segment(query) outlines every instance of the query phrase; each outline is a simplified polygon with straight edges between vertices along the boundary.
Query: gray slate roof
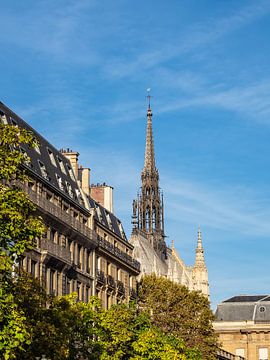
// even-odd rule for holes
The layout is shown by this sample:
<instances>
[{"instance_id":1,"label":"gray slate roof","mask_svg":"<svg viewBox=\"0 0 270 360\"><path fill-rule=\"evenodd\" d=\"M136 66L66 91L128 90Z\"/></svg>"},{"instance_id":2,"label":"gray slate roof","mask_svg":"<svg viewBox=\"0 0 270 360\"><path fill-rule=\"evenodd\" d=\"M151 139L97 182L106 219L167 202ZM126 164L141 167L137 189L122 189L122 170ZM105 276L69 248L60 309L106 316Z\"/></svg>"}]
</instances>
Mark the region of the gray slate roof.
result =
<instances>
[{"instance_id":1,"label":"gray slate roof","mask_svg":"<svg viewBox=\"0 0 270 360\"><path fill-rule=\"evenodd\" d=\"M218 305L215 315L216 317L216 321L243 321L266 322L270 322L270 295L239 295L231 298L224 301Z\"/></svg>"},{"instance_id":2,"label":"gray slate roof","mask_svg":"<svg viewBox=\"0 0 270 360\"><path fill-rule=\"evenodd\" d=\"M119 237L120 237L126 241L127 241L127 239L123 228L121 222L114 214L110 212L105 208L88 195L87 200L88 198L90 208L96 208L95 219L97 221L104 226L108 228L112 231Z\"/></svg>"},{"instance_id":3,"label":"gray slate roof","mask_svg":"<svg viewBox=\"0 0 270 360\"><path fill-rule=\"evenodd\" d=\"M26 153L30 159L29 163L24 165L27 169L34 177L38 177L40 181L46 184L53 191L57 192L66 199L66 201L71 202L82 211L87 211L83 203L77 183L75 179L71 165L68 159L59 151L28 124L11 110L2 103L0 101L0 117L5 117L7 123L20 126L20 127L32 132L38 143L38 147L34 149L27 146L22 146L21 151Z\"/></svg>"},{"instance_id":4,"label":"gray slate roof","mask_svg":"<svg viewBox=\"0 0 270 360\"><path fill-rule=\"evenodd\" d=\"M82 198L69 160L58 150L34 129L16 114L1 102L0 103L0 118L4 116L6 120L9 124L17 125L31 132L38 142L38 149L39 150L27 147L22 147L22 151L26 152L26 153L30 159L30 163L25 165L27 169L34 177L38 177L40 181L44 182L52 191L56 191L68 201L71 202L85 212L88 213ZM127 241L125 233L120 220L115 215L111 213L90 197L86 197L90 207L97 210L95 217L101 224L111 230L118 236ZM42 169L42 164L45 167Z\"/></svg>"}]
</instances>

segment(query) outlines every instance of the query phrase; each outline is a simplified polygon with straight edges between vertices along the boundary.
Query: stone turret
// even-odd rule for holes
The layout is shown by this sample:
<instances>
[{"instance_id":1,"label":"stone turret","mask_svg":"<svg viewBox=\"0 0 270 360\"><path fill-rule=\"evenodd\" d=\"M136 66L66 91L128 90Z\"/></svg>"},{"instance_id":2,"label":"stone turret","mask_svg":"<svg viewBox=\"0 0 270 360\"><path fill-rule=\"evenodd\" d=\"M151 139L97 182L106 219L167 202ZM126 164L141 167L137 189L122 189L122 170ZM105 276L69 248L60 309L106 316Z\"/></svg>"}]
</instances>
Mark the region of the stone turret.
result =
<instances>
[{"instance_id":1,"label":"stone turret","mask_svg":"<svg viewBox=\"0 0 270 360\"><path fill-rule=\"evenodd\" d=\"M204 251L202 243L202 239L200 227L198 230L198 234L196 251L195 264L192 271L192 276L194 285L194 289L196 290L203 291L201 292L209 297L209 292L208 273L207 268L205 262L204 255Z\"/></svg>"}]
</instances>

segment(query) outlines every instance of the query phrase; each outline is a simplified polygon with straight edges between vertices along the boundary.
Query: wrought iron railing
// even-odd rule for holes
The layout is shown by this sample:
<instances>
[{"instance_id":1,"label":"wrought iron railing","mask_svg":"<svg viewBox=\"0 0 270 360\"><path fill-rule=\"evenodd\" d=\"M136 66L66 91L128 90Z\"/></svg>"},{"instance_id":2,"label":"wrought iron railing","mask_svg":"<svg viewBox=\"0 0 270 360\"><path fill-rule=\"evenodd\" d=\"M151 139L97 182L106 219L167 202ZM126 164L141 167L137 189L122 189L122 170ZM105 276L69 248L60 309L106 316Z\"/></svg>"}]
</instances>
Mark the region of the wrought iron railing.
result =
<instances>
[{"instance_id":1,"label":"wrought iron railing","mask_svg":"<svg viewBox=\"0 0 270 360\"><path fill-rule=\"evenodd\" d=\"M140 263L129 255L119 249L112 244L110 242L99 236L98 237L98 245L102 248L106 250L112 254L119 258L123 261L137 270L140 271Z\"/></svg>"},{"instance_id":2,"label":"wrought iron railing","mask_svg":"<svg viewBox=\"0 0 270 360\"><path fill-rule=\"evenodd\" d=\"M123 282L122 282L118 280L117 283L118 294L119 293L124 294L125 292L125 288Z\"/></svg>"},{"instance_id":3,"label":"wrought iron railing","mask_svg":"<svg viewBox=\"0 0 270 360\"><path fill-rule=\"evenodd\" d=\"M100 270L98 270L97 273L97 281L103 284L107 283L106 282L106 278L104 272Z\"/></svg>"},{"instance_id":4,"label":"wrought iron railing","mask_svg":"<svg viewBox=\"0 0 270 360\"><path fill-rule=\"evenodd\" d=\"M108 275L107 278L107 283L108 287L113 288L117 287L116 286L116 284L114 278L110 275Z\"/></svg>"}]
</instances>

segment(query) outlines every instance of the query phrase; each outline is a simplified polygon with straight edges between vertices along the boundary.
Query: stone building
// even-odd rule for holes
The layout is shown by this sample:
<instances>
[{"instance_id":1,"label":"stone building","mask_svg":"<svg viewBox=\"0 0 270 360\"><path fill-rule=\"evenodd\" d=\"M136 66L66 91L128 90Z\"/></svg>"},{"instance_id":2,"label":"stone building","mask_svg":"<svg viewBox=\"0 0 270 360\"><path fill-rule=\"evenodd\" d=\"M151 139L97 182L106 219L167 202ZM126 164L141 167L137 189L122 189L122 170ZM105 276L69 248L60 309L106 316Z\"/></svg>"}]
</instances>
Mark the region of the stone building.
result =
<instances>
[{"instance_id":1,"label":"stone building","mask_svg":"<svg viewBox=\"0 0 270 360\"><path fill-rule=\"evenodd\" d=\"M18 116L2 103L0 103L0 120L5 124L12 124L30 130L37 141L35 149L21 146L21 150L26 156L24 167L31 180L27 183L21 185L37 207L37 213L41 215L46 225L47 230L42 239L36 239L36 248L26 254L21 262L23 267L34 276L40 279L50 294L61 295L77 292L79 300L88 302L90 295L97 295L102 301L102 305L106 308L115 303L128 301L136 296L136 277L140 272L140 263L133 258L133 246L128 242L120 220L113 213L112 196L110 201L103 204L94 200L90 194L90 169L78 167L78 153L68 150L59 151ZM109 209L104 206L110 205Z\"/></svg>"},{"instance_id":2,"label":"stone building","mask_svg":"<svg viewBox=\"0 0 270 360\"><path fill-rule=\"evenodd\" d=\"M248 360L269 360L270 348L270 295L256 295L252 296L244 295L236 296L224 301L218 305L216 312L216 320L214 323L214 328L218 335L222 348L227 351L243 357Z\"/></svg>"},{"instance_id":3,"label":"stone building","mask_svg":"<svg viewBox=\"0 0 270 360\"><path fill-rule=\"evenodd\" d=\"M144 165L141 175L141 187L138 196L133 202L133 214L132 219L133 229L130 241L134 247L134 256L138 259L141 264L141 275L146 274L154 273L160 276L164 276L178 283L185 285L190 289L198 290L209 297L208 271L205 264L201 233L200 228L198 234L195 263L195 266L186 266L178 254L173 244L171 248L167 246L165 240L164 217L164 204L163 195L160 190L159 183L159 174L155 162L154 143L152 125L152 112L149 101L147 113L146 143Z\"/></svg>"}]
</instances>

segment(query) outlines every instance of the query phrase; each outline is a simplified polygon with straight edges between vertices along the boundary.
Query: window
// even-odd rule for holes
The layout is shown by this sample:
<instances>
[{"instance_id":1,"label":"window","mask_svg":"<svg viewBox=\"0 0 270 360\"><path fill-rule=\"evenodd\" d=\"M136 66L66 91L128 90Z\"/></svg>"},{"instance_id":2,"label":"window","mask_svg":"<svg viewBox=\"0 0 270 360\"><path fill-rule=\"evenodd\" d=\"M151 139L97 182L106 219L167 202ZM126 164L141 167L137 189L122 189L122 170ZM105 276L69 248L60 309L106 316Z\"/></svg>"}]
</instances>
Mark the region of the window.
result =
<instances>
[{"instance_id":1,"label":"window","mask_svg":"<svg viewBox=\"0 0 270 360\"><path fill-rule=\"evenodd\" d=\"M268 348L259 348L259 360L268 360Z\"/></svg>"},{"instance_id":2,"label":"window","mask_svg":"<svg viewBox=\"0 0 270 360\"><path fill-rule=\"evenodd\" d=\"M76 181L74 173L72 168L68 165L66 165L67 168L70 176L73 181Z\"/></svg>"},{"instance_id":3,"label":"window","mask_svg":"<svg viewBox=\"0 0 270 360\"><path fill-rule=\"evenodd\" d=\"M48 148L47 149L48 153L52 164L56 167L57 166L56 163L53 152Z\"/></svg>"},{"instance_id":4,"label":"window","mask_svg":"<svg viewBox=\"0 0 270 360\"><path fill-rule=\"evenodd\" d=\"M6 116L4 113L0 112L0 119L2 124L7 125L8 123Z\"/></svg>"},{"instance_id":5,"label":"window","mask_svg":"<svg viewBox=\"0 0 270 360\"><path fill-rule=\"evenodd\" d=\"M29 166L30 164L30 159L27 154L26 150L22 147L20 147L20 150L23 155L24 159L24 164Z\"/></svg>"},{"instance_id":6,"label":"window","mask_svg":"<svg viewBox=\"0 0 270 360\"><path fill-rule=\"evenodd\" d=\"M38 141L35 139L34 140L34 144L33 149L40 155L41 154Z\"/></svg>"},{"instance_id":7,"label":"window","mask_svg":"<svg viewBox=\"0 0 270 360\"><path fill-rule=\"evenodd\" d=\"M66 174L66 172L63 161L62 160L58 155L57 157L60 167L61 171L65 174Z\"/></svg>"},{"instance_id":8,"label":"window","mask_svg":"<svg viewBox=\"0 0 270 360\"><path fill-rule=\"evenodd\" d=\"M36 262L33 260L31 260L31 273L32 277L35 277L36 275Z\"/></svg>"},{"instance_id":9,"label":"window","mask_svg":"<svg viewBox=\"0 0 270 360\"><path fill-rule=\"evenodd\" d=\"M237 349L236 349L235 353L237 356L241 356L244 357L245 356L245 352L244 348L239 348Z\"/></svg>"},{"instance_id":10,"label":"window","mask_svg":"<svg viewBox=\"0 0 270 360\"><path fill-rule=\"evenodd\" d=\"M12 118L10 118L11 122L13 126L18 126L17 122Z\"/></svg>"},{"instance_id":11,"label":"window","mask_svg":"<svg viewBox=\"0 0 270 360\"><path fill-rule=\"evenodd\" d=\"M107 214L106 216L108 224L110 229L113 230L112 223L110 215L111 214Z\"/></svg>"},{"instance_id":12,"label":"window","mask_svg":"<svg viewBox=\"0 0 270 360\"><path fill-rule=\"evenodd\" d=\"M73 198L74 198L74 193L73 193L71 185L67 182L66 183L67 191L70 197Z\"/></svg>"},{"instance_id":13,"label":"window","mask_svg":"<svg viewBox=\"0 0 270 360\"><path fill-rule=\"evenodd\" d=\"M59 175L56 174L57 181L59 186L60 190L64 191L64 185L62 179Z\"/></svg>"},{"instance_id":14,"label":"window","mask_svg":"<svg viewBox=\"0 0 270 360\"><path fill-rule=\"evenodd\" d=\"M48 173L45 166L42 162L38 160L39 166L41 171L41 175L47 180L50 180L48 174Z\"/></svg>"},{"instance_id":15,"label":"window","mask_svg":"<svg viewBox=\"0 0 270 360\"><path fill-rule=\"evenodd\" d=\"M102 217L101 212L99 207L97 207L96 210L99 222L100 221L102 221Z\"/></svg>"},{"instance_id":16,"label":"window","mask_svg":"<svg viewBox=\"0 0 270 360\"><path fill-rule=\"evenodd\" d=\"M120 231L121 234L124 239L126 238L124 230L122 225L121 222L118 222Z\"/></svg>"},{"instance_id":17,"label":"window","mask_svg":"<svg viewBox=\"0 0 270 360\"><path fill-rule=\"evenodd\" d=\"M76 196L78 201L80 202L78 203L82 203L82 197L79 189L75 189Z\"/></svg>"}]
</instances>

